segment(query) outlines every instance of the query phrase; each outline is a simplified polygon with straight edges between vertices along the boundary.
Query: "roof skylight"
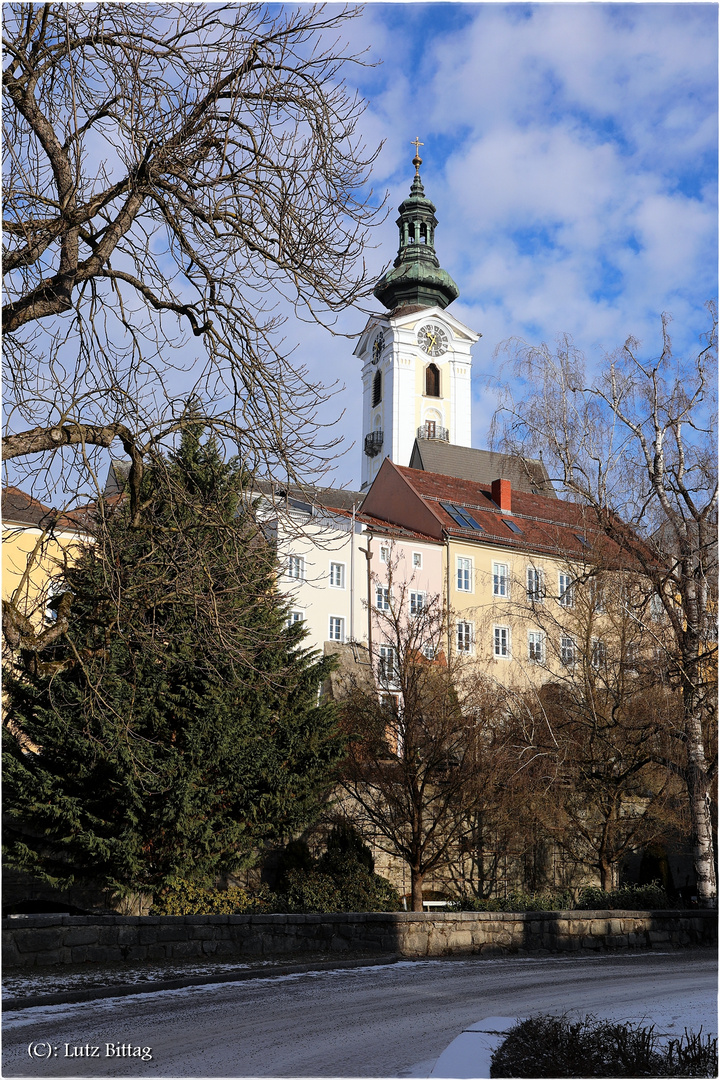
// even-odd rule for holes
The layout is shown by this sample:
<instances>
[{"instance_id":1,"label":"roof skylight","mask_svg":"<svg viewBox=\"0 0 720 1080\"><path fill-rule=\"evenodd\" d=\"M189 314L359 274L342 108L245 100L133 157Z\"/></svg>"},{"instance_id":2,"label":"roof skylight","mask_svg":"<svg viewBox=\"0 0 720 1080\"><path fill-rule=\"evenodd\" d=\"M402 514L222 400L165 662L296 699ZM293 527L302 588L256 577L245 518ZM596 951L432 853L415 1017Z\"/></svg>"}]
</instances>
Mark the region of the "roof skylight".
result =
<instances>
[{"instance_id":1,"label":"roof skylight","mask_svg":"<svg viewBox=\"0 0 720 1080\"><path fill-rule=\"evenodd\" d=\"M462 528L469 528L481 532L485 531L473 517L465 508L452 504L441 502L440 504L443 508L453 519L458 526Z\"/></svg>"},{"instance_id":2,"label":"roof skylight","mask_svg":"<svg viewBox=\"0 0 720 1080\"><path fill-rule=\"evenodd\" d=\"M505 519L501 519L505 525L509 528L509 530L515 534L519 535L523 535L523 531L515 522Z\"/></svg>"}]
</instances>

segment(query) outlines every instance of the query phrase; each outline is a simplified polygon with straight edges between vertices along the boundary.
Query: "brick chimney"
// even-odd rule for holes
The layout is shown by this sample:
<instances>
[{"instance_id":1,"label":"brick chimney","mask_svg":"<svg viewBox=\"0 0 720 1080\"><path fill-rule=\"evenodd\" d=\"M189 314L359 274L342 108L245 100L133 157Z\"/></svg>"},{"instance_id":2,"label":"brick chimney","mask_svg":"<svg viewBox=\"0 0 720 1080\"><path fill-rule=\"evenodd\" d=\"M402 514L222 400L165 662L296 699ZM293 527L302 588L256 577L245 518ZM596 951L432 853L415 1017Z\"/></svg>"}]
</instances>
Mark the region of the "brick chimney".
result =
<instances>
[{"instance_id":1,"label":"brick chimney","mask_svg":"<svg viewBox=\"0 0 720 1080\"><path fill-rule=\"evenodd\" d=\"M498 505L501 511L511 513L511 502L512 492L511 481L504 479L492 480L491 488L493 501Z\"/></svg>"}]
</instances>

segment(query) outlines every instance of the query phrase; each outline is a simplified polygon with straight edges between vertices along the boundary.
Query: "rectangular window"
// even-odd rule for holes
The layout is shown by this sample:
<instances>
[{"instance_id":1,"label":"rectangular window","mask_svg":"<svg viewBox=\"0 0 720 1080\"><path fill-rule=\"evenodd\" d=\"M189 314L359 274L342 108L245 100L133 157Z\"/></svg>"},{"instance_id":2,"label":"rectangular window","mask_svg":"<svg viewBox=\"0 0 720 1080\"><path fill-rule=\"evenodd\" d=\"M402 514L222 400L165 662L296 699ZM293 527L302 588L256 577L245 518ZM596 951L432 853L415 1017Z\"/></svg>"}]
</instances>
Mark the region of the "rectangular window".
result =
<instances>
[{"instance_id":1,"label":"rectangular window","mask_svg":"<svg viewBox=\"0 0 720 1080\"><path fill-rule=\"evenodd\" d=\"M472 558L457 557L457 591L472 592Z\"/></svg>"},{"instance_id":2,"label":"rectangular window","mask_svg":"<svg viewBox=\"0 0 720 1080\"><path fill-rule=\"evenodd\" d=\"M376 586L376 608L379 610L386 611L390 610L390 596L391 596L389 587L381 586Z\"/></svg>"},{"instance_id":3,"label":"rectangular window","mask_svg":"<svg viewBox=\"0 0 720 1080\"><path fill-rule=\"evenodd\" d=\"M631 642L626 645L624 660L624 665L627 671L631 673L637 673L640 653L638 642Z\"/></svg>"},{"instance_id":4,"label":"rectangular window","mask_svg":"<svg viewBox=\"0 0 720 1080\"><path fill-rule=\"evenodd\" d=\"M597 579L593 578L590 581L590 595L592 610L598 614L604 614L606 609L604 599L604 592L602 584Z\"/></svg>"},{"instance_id":5,"label":"rectangular window","mask_svg":"<svg viewBox=\"0 0 720 1080\"><path fill-rule=\"evenodd\" d=\"M400 707L400 700L398 694L384 693L379 694L379 700L381 707L389 711L397 718Z\"/></svg>"},{"instance_id":6,"label":"rectangular window","mask_svg":"<svg viewBox=\"0 0 720 1080\"><path fill-rule=\"evenodd\" d=\"M493 628L494 652L495 658L509 658L511 654L510 651L510 627L496 626Z\"/></svg>"},{"instance_id":7,"label":"rectangular window","mask_svg":"<svg viewBox=\"0 0 720 1080\"><path fill-rule=\"evenodd\" d=\"M332 588L345 589L345 564L337 562L330 562L330 585Z\"/></svg>"},{"instance_id":8,"label":"rectangular window","mask_svg":"<svg viewBox=\"0 0 720 1080\"><path fill-rule=\"evenodd\" d=\"M561 661L565 666L570 667L575 665L577 657L575 639L570 636L562 635L560 645L560 657Z\"/></svg>"},{"instance_id":9,"label":"rectangular window","mask_svg":"<svg viewBox=\"0 0 720 1080\"><path fill-rule=\"evenodd\" d=\"M459 621L457 624L457 649L459 653L471 653L473 648L473 624L466 621Z\"/></svg>"},{"instance_id":10,"label":"rectangular window","mask_svg":"<svg viewBox=\"0 0 720 1080\"><path fill-rule=\"evenodd\" d=\"M304 580L305 574L305 561L303 557L292 555L288 556L287 569L287 573L289 578L300 581Z\"/></svg>"},{"instance_id":11,"label":"rectangular window","mask_svg":"<svg viewBox=\"0 0 720 1080\"><path fill-rule=\"evenodd\" d=\"M541 631L528 631L528 657L530 662L542 664L545 662L545 634Z\"/></svg>"},{"instance_id":12,"label":"rectangular window","mask_svg":"<svg viewBox=\"0 0 720 1080\"><path fill-rule=\"evenodd\" d=\"M418 552L413 552L412 559L412 563L413 569L418 569L422 568L422 553Z\"/></svg>"},{"instance_id":13,"label":"rectangular window","mask_svg":"<svg viewBox=\"0 0 720 1080\"><path fill-rule=\"evenodd\" d=\"M329 640L333 641L344 642L344 618L331 616L329 620Z\"/></svg>"},{"instance_id":14,"label":"rectangular window","mask_svg":"<svg viewBox=\"0 0 720 1080\"><path fill-rule=\"evenodd\" d=\"M562 606L568 608L572 608L574 604L572 581L570 574L565 572L559 572L559 580L558 603Z\"/></svg>"},{"instance_id":15,"label":"rectangular window","mask_svg":"<svg viewBox=\"0 0 720 1080\"><path fill-rule=\"evenodd\" d=\"M58 606L65 589L61 579L50 579L46 590L45 607L44 617L47 624L53 624L57 622L58 616Z\"/></svg>"},{"instance_id":16,"label":"rectangular window","mask_svg":"<svg viewBox=\"0 0 720 1080\"><path fill-rule=\"evenodd\" d=\"M413 616L417 616L424 610L426 601L426 593L419 591L410 591L410 614Z\"/></svg>"},{"instance_id":17,"label":"rectangular window","mask_svg":"<svg viewBox=\"0 0 720 1080\"><path fill-rule=\"evenodd\" d=\"M543 574L541 569L533 566L527 566L527 600L533 603L543 602L544 596Z\"/></svg>"},{"instance_id":18,"label":"rectangular window","mask_svg":"<svg viewBox=\"0 0 720 1080\"><path fill-rule=\"evenodd\" d=\"M591 663L594 669L600 669L606 666L607 660L607 648L605 642L599 639L593 638L591 645Z\"/></svg>"},{"instance_id":19,"label":"rectangular window","mask_svg":"<svg viewBox=\"0 0 720 1080\"><path fill-rule=\"evenodd\" d=\"M299 610L291 610L288 615L288 626L291 626L297 623L304 621L305 615L303 611Z\"/></svg>"},{"instance_id":20,"label":"rectangular window","mask_svg":"<svg viewBox=\"0 0 720 1080\"><path fill-rule=\"evenodd\" d=\"M654 620L658 620L664 615L665 611L661 597L656 592L650 595L650 615Z\"/></svg>"},{"instance_id":21,"label":"rectangular window","mask_svg":"<svg viewBox=\"0 0 720 1080\"><path fill-rule=\"evenodd\" d=\"M385 685L391 685L397 680L397 666L395 649L390 646L380 646L378 652L378 674L380 682Z\"/></svg>"},{"instance_id":22,"label":"rectangular window","mask_svg":"<svg viewBox=\"0 0 720 1080\"><path fill-rule=\"evenodd\" d=\"M387 564L390 560L390 548L384 545L380 547L380 561Z\"/></svg>"},{"instance_id":23,"label":"rectangular window","mask_svg":"<svg viewBox=\"0 0 720 1080\"><path fill-rule=\"evenodd\" d=\"M493 563L493 595L507 598L509 595L509 570L507 564L499 563Z\"/></svg>"}]
</instances>

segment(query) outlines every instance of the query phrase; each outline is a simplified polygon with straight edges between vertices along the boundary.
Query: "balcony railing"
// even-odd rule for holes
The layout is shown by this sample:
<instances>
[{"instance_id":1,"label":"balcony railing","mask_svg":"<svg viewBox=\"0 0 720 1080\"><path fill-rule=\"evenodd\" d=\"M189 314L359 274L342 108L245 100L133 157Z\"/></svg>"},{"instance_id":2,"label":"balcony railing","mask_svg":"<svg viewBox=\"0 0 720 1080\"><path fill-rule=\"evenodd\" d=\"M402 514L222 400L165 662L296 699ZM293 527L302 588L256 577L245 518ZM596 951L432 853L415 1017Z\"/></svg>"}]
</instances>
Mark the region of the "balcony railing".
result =
<instances>
[{"instance_id":1,"label":"balcony railing","mask_svg":"<svg viewBox=\"0 0 720 1080\"><path fill-rule=\"evenodd\" d=\"M365 436L364 443L364 451L367 456L373 458L379 454L383 444L383 432L379 429Z\"/></svg>"},{"instance_id":2,"label":"balcony railing","mask_svg":"<svg viewBox=\"0 0 720 1080\"><path fill-rule=\"evenodd\" d=\"M417 439L431 439L449 442L449 430L433 422L427 422L417 429Z\"/></svg>"}]
</instances>

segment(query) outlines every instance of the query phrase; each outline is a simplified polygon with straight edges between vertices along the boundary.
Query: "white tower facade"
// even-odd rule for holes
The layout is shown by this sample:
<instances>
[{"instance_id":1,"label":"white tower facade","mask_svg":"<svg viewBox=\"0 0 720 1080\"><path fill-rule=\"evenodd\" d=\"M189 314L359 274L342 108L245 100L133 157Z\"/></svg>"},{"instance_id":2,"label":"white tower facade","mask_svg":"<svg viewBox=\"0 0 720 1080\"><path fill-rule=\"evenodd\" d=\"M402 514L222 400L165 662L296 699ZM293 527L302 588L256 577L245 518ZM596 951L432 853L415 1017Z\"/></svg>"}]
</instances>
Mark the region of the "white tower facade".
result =
<instances>
[{"instance_id":1,"label":"white tower facade","mask_svg":"<svg viewBox=\"0 0 720 1080\"><path fill-rule=\"evenodd\" d=\"M441 267L435 250L436 208L425 194L419 170L422 161L416 153L421 143L416 139L415 173L409 195L398 208L399 248L393 266L378 280L373 293L389 311L370 319L354 353L362 360L363 400L362 491L370 486L386 456L399 465L409 465L415 438L441 439L457 445L471 446L471 347L481 336L462 324L445 310L460 294L455 282Z\"/></svg>"},{"instance_id":2,"label":"white tower facade","mask_svg":"<svg viewBox=\"0 0 720 1080\"><path fill-rule=\"evenodd\" d=\"M362 364L363 396L363 425L361 490L367 490L386 456L399 465L409 465L415 438L439 439L458 445L470 446L472 438L471 409L471 347L480 337L440 306L408 305L369 320L355 350Z\"/></svg>"}]
</instances>

